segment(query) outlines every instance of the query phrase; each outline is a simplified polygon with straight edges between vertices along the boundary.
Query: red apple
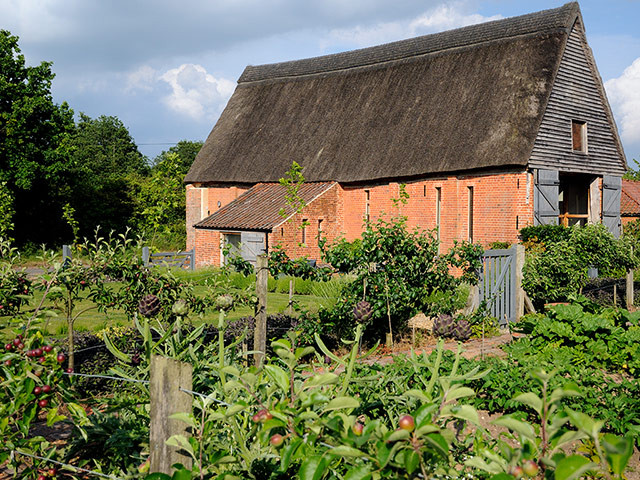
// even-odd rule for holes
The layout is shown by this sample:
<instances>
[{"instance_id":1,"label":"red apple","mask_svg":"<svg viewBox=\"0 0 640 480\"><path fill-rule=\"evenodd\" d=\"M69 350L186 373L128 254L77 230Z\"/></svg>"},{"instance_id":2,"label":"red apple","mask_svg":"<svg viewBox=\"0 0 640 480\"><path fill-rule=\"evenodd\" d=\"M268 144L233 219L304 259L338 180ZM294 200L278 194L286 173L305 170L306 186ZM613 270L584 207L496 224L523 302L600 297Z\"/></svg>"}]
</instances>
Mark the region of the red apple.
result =
<instances>
[{"instance_id":1,"label":"red apple","mask_svg":"<svg viewBox=\"0 0 640 480\"><path fill-rule=\"evenodd\" d=\"M16 337L16 339L15 337L12 343L14 344L12 345L19 346L17 345L21 343L21 342L20 338Z\"/></svg>"},{"instance_id":2,"label":"red apple","mask_svg":"<svg viewBox=\"0 0 640 480\"><path fill-rule=\"evenodd\" d=\"M362 423L358 422L356 422L352 427L352 429L353 433L357 436L361 436L364 428L364 426Z\"/></svg>"},{"instance_id":3,"label":"red apple","mask_svg":"<svg viewBox=\"0 0 640 480\"><path fill-rule=\"evenodd\" d=\"M66 371L66 373L70 374L74 372L73 368L68 368L64 371Z\"/></svg>"},{"instance_id":4,"label":"red apple","mask_svg":"<svg viewBox=\"0 0 640 480\"><path fill-rule=\"evenodd\" d=\"M37 386L36 386L33 391L34 394L36 395L40 395L42 392L43 391L41 387Z\"/></svg>"},{"instance_id":5,"label":"red apple","mask_svg":"<svg viewBox=\"0 0 640 480\"><path fill-rule=\"evenodd\" d=\"M42 408L44 408L48 405L48 401L47 399L43 399L39 401L38 402L38 406Z\"/></svg>"},{"instance_id":6,"label":"red apple","mask_svg":"<svg viewBox=\"0 0 640 480\"><path fill-rule=\"evenodd\" d=\"M50 345L47 345L43 347L43 349L46 353L50 353L53 349L54 348Z\"/></svg>"},{"instance_id":7,"label":"red apple","mask_svg":"<svg viewBox=\"0 0 640 480\"><path fill-rule=\"evenodd\" d=\"M524 473L522 466L516 465L511 468L509 473L515 477L517 479L521 479Z\"/></svg>"},{"instance_id":8,"label":"red apple","mask_svg":"<svg viewBox=\"0 0 640 480\"><path fill-rule=\"evenodd\" d=\"M38 348L34 350L34 356L39 357L43 355L43 350L42 348Z\"/></svg>"},{"instance_id":9,"label":"red apple","mask_svg":"<svg viewBox=\"0 0 640 480\"><path fill-rule=\"evenodd\" d=\"M398 424L400 428L406 430L410 432L414 430L415 426L415 422L413 417L410 415L405 415L401 417L400 416L399 422Z\"/></svg>"},{"instance_id":10,"label":"red apple","mask_svg":"<svg viewBox=\"0 0 640 480\"><path fill-rule=\"evenodd\" d=\"M38 362L40 363L44 363L46 360L47 359L43 356L42 356L38 358Z\"/></svg>"},{"instance_id":11,"label":"red apple","mask_svg":"<svg viewBox=\"0 0 640 480\"><path fill-rule=\"evenodd\" d=\"M8 352L9 351L12 349L13 345L11 343L7 343L6 345L5 343L5 348Z\"/></svg>"},{"instance_id":12,"label":"red apple","mask_svg":"<svg viewBox=\"0 0 640 480\"><path fill-rule=\"evenodd\" d=\"M59 353L56 358L59 363L63 363L66 359L66 357L63 353Z\"/></svg>"},{"instance_id":13,"label":"red apple","mask_svg":"<svg viewBox=\"0 0 640 480\"><path fill-rule=\"evenodd\" d=\"M278 434L274 434L270 439L270 443L272 446L277 447L281 446L284 440L284 438L282 435Z\"/></svg>"},{"instance_id":14,"label":"red apple","mask_svg":"<svg viewBox=\"0 0 640 480\"><path fill-rule=\"evenodd\" d=\"M17 346L17 347L19 350L23 350L24 346L24 345L21 341Z\"/></svg>"},{"instance_id":15,"label":"red apple","mask_svg":"<svg viewBox=\"0 0 640 480\"><path fill-rule=\"evenodd\" d=\"M6 366L10 366L11 364L11 359L9 359L4 362Z\"/></svg>"},{"instance_id":16,"label":"red apple","mask_svg":"<svg viewBox=\"0 0 640 480\"><path fill-rule=\"evenodd\" d=\"M43 475L39 475L37 478L37 480L47 480L45 476Z\"/></svg>"},{"instance_id":17,"label":"red apple","mask_svg":"<svg viewBox=\"0 0 640 480\"><path fill-rule=\"evenodd\" d=\"M535 461L531 460L525 460L527 461L523 462L522 468L525 474L530 477L534 477L538 474L539 470L539 466L538 465Z\"/></svg>"},{"instance_id":18,"label":"red apple","mask_svg":"<svg viewBox=\"0 0 640 480\"><path fill-rule=\"evenodd\" d=\"M44 385L42 388L42 392L46 393L45 394L49 393L52 389L51 386L47 385Z\"/></svg>"},{"instance_id":19,"label":"red apple","mask_svg":"<svg viewBox=\"0 0 640 480\"><path fill-rule=\"evenodd\" d=\"M47 473L48 473L49 476L54 477L57 475L57 469L53 468L49 468Z\"/></svg>"}]
</instances>

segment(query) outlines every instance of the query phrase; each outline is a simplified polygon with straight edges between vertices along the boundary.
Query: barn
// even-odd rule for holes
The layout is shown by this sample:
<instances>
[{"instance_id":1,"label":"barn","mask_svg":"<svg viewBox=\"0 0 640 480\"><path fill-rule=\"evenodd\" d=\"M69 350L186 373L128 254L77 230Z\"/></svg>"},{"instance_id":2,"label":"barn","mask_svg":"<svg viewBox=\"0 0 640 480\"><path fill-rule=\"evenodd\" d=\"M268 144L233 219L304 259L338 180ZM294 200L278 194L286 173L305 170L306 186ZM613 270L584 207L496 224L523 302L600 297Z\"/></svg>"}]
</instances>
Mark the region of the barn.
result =
<instances>
[{"instance_id":1,"label":"barn","mask_svg":"<svg viewBox=\"0 0 640 480\"><path fill-rule=\"evenodd\" d=\"M410 227L436 229L444 249L461 239L481 243L516 242L519 229L529 225L555 223L568 225L602 222L615 234L620 232L621 177L628 167L606 95L588 43L578 3L568 3L562 7L353 51L282 63L245 67L235 91L186 176L187 202L187 249L195 248L197 265L222 265L225 260L222 246L229 244L249 260L279 244L293 257L320 258L317 237L357 239L370 222L403 214ZM286 189L278 183L295 161L302 166L305 182L298 193L306 205L299 213L286 206ZM402 192L407 201L396 202Z\"/></svg>"}]
</instances>

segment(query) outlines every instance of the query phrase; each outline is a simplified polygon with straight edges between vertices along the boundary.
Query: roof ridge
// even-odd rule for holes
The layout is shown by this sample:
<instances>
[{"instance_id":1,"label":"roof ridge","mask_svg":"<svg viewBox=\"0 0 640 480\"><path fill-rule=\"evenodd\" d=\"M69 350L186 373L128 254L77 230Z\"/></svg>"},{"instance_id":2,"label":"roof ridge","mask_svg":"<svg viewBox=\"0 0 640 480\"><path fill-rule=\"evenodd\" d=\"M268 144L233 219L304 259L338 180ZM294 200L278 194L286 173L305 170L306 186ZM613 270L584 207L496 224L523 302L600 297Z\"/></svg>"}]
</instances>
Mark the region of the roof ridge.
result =
<instances>
[{"instance_id":1,"label":"roof ridge","mask_svg":"<svg viewBox=\"0 0 640 480\"><path fill-rule=\"evenodd\" d=\"M570 2L560 7L527 14L458 28L441 32L350 51L298 60L255 66L248 65L238 80L238 84L265 80L330 72L370 65L437 52L452 48L471 46L486 42L535 33L541 33L571 28L580 11L578 2Z\"/></svg>"}]
</instances>

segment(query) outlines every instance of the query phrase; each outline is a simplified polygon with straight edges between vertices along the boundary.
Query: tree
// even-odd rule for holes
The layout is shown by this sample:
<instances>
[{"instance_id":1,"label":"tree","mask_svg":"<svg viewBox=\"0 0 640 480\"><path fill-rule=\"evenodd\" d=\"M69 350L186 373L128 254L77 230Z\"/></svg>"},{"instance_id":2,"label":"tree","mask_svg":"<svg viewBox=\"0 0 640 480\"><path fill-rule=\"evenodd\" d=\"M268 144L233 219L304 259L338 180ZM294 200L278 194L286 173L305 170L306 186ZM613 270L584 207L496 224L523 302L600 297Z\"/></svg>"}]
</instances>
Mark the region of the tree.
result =
<instances>
[{"instance_id":1,"label":"tree","mask_svg":"<svg viewBox=\"0 0 640 480\"><path fill-rule=\"evenodd\" d=\"M155 157L152 168L155 169L166 160L169 154L175 154L174 160L177 168L182 175L186 175L193 162L203 145L203 141L197 141L181 140L174 146Z\"/></svg>"},{"instance_id":2,"label":"tree","mask_svg":"<svg viewBox=\"0 0 640 480\"><path fill-rule=\"evenodd\" d=\"M61 219L61 201L58 191L58 185L66 183L68 168L69 137L74 128L73 113L66 103L60 105L54 104L50 90L54 76L49 61L34 67L27 66L18 46L18 38L5 30L0 30L0 181L4 181L15 200L15 233L17 241L49 242L58 240L64 225Z\"/></svg>"},{"instance_id":3,"label":"tree","mask_svg":"<svg viewBox=\"0 0 640 480\"><path fill-rule=\"evenodd\" d=\"M132 175L147 176L150 170L147 160L141 153L123 122L114 116L101 116L95 119L81 113L74 135L70 138L71 150L70 158L73 170L72 188L65 193L69 203L75 210L81 236L88 236L98 225L108 231L123 232L133 221L135 206L130 178Z\"/></svg>"}]
</instances>

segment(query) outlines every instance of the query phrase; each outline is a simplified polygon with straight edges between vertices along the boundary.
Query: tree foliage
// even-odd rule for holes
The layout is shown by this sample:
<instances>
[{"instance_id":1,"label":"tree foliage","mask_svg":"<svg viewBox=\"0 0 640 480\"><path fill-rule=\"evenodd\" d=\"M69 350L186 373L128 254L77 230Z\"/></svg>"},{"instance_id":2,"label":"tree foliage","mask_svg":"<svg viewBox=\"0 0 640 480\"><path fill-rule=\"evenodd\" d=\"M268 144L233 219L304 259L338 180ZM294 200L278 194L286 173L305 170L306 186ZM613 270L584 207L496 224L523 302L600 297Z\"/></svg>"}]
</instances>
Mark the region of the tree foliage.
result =
<instances>
[{"instance_id":1,"label":"tree foliage","mask_svg":"<svg viewBox=\"0 0 640 480\"><path fill-rule=\"evenodd\" d=\"M36 66L28 66L18 46L18 38L5 30L0 30L0 180L5 182L15 201L15 238L23 242L28 239L35 242L58 240L62 228L61 213L62 200L59 194L58 185L66 183L68 168L69 137L74 128L73 113L66 103L58 105L53 102L51 86L54 75L49 62L43 62Z\"/></svg>"}]
</instances>

